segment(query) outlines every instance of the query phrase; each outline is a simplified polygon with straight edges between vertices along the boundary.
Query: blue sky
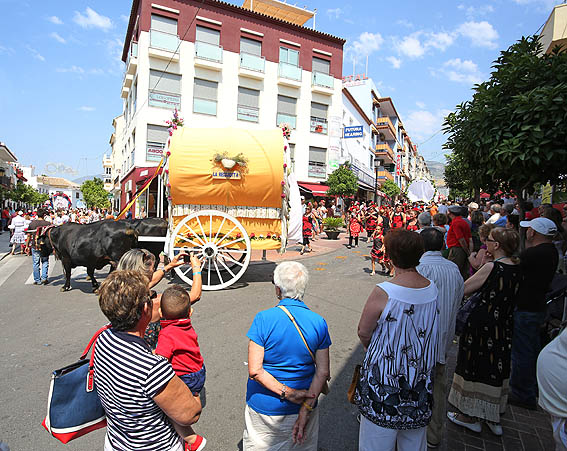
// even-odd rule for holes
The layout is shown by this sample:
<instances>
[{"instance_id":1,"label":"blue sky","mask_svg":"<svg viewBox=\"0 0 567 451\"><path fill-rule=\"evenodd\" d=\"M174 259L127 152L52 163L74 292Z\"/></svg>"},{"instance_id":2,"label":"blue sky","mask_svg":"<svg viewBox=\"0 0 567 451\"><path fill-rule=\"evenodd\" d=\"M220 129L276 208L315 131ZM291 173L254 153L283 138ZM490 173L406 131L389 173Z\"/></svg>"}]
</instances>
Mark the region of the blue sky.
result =
<instances>
[{"instance_id":1,"label":"blue sky","mask_svg":"<svg viewBox=\"0 0 567 451\"><path fill-rule=\"evenodd\" d=\"M120 95L123 67L120 56L131 4L126 1L50 1L0 0L0 137L25 165L34 164L37 174L58 169L58 174L71 179L84 175L101 173L101 155L108 153L112 118L121 113L122 105ZM310 9L317 9L316 29L346 38L343 74L352 74L354 60L356 73L365 72L366 56L369 62L368 73L384 96L391 96L408 132L426 159L443 160L441 146L444 141L442 134L430 137L440 130L443 116L461 102L470 98L472 85L489 77L491 63L498 54L523 35L533 34L543 25L554 5L562 2L551 0L496 0L478 1L440 0L429 2L414 0L379 2L372 0L307 0L303 3Z\"/></svg>"}]
</instances>

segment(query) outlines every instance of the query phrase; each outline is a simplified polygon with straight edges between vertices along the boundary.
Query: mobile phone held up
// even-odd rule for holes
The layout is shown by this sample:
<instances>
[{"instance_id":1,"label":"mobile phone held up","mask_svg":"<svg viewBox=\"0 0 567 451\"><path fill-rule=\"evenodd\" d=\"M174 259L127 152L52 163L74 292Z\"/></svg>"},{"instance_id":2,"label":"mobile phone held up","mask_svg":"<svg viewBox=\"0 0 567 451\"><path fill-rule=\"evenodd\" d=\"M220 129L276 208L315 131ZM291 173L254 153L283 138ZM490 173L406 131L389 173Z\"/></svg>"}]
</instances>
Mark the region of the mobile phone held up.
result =
<instances>
[{"instance_id":1,"label":"mobile phone held up","mask_svg":"<svg viewBox=\"0 0 567 451\"><path fill-rule=\"evenodd\" d=\"M184 253L183 258L184 263L190 263L191 259L190 261L190 256L189 254L185 254Z\"/></svg>"}]
</instances>

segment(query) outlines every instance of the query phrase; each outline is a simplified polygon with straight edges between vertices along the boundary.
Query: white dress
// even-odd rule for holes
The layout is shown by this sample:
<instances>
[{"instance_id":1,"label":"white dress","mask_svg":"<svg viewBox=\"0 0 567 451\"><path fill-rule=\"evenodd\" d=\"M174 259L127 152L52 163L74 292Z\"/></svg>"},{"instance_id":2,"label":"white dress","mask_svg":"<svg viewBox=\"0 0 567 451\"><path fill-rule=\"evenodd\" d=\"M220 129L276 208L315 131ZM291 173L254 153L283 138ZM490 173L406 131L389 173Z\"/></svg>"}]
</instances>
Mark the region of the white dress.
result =
<instances>
[{"instance_id":1,"label":"white dress","mask_svg":"<svg viewBox=\"0 0 567 451\"><path fill-rule=\"evenodd\" d=\"M13 226L14 232L9 243L14 244L24 244L26 241L26 236L25 231L27 227L26 225L26 221L23 217L18 215L12 219L11 224Z\"/></svg>"}]
</instances>

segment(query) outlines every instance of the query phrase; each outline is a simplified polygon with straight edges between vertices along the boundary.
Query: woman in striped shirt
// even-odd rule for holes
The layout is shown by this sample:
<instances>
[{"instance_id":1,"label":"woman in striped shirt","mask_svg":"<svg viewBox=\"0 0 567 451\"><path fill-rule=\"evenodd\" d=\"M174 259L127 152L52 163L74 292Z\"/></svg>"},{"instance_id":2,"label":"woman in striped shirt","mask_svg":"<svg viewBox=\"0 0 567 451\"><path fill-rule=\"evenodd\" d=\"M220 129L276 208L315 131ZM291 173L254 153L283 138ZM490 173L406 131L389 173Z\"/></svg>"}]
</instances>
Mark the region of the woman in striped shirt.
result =
<instances>
[{"instance_id":1,"label":"woman in striped shirt","mask_svg":"<svg viewBox=\"0 0 567 451\"><path fill-rule=\"evenodd\" d=\"M108 424L104 451L132 451L136 450L153 451L184 451L184 441L178 436L169 419L187 427L198 420L201 410L201 405L198 397L194 397L189 389L175 374L169 362L163 357L152 354L151 349L143 339L144 333L152 317L152 302L148 286L149 280L138 271L115 271L102 283L99 292L100 309L109 320L112 327L104 331L97 340L94 364L96 389L107 416Z\"/></svg>"}]
</instances>

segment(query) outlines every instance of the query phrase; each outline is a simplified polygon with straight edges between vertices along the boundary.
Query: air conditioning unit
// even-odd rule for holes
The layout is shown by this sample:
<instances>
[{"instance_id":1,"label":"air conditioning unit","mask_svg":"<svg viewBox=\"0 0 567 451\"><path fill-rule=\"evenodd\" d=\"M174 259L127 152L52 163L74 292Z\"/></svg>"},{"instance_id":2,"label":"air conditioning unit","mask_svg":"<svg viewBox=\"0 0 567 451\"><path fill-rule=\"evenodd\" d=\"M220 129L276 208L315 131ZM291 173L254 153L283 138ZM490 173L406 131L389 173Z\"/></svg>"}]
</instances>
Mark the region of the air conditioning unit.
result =
<instances>
[{"instance_id":1,"label":"air conditioning unit","mask_svg":"<svg viewBox=\"0 0 567 451\"><path fill-rule=\"evenodd\" d=\"M125 185L125 191L128 192L132 191L132 180L128 180Z\"/></svg>"}]
</instances>

